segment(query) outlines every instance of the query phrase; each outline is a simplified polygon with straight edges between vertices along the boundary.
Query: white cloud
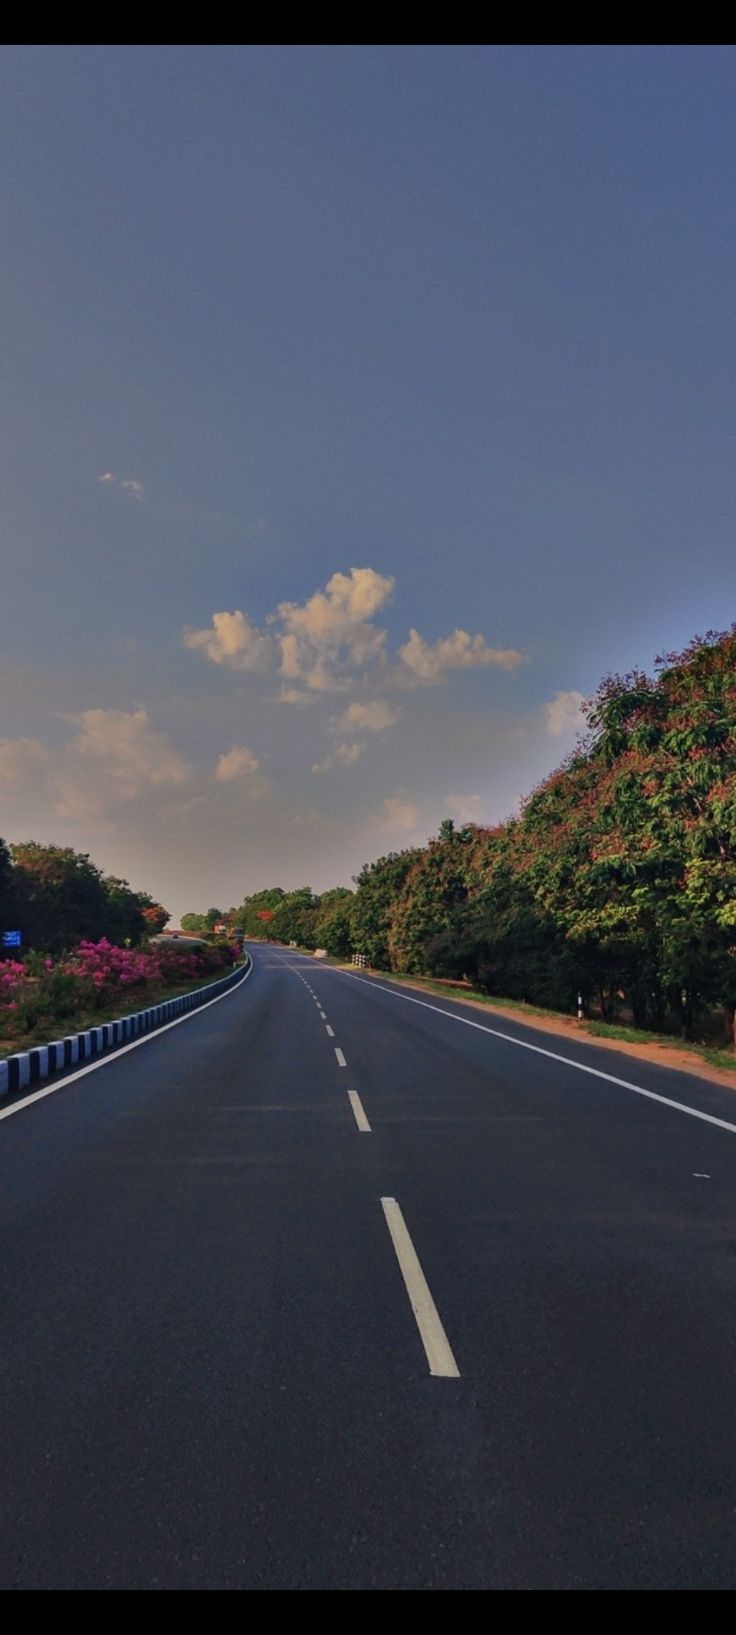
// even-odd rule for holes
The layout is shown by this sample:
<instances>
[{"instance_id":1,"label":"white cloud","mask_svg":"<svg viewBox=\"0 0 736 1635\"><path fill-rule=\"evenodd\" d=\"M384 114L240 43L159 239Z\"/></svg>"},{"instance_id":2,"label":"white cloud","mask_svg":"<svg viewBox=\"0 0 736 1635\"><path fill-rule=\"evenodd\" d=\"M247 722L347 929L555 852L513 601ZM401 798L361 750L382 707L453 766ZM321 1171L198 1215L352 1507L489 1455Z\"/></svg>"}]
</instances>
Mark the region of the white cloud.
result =
<instances>
[{"instance_id":1,"label":"white cloud","mask_svg":"<svg viewBox=\"0 0 736 1635\"><path fill-rule=\"evenodd\" d=\"M339 734L363 730L371 732L379 732L390 728L398 719L398 713L393 706L382 700L374 700L366 703L352 702L340 717L334 718L330 725L332 731Z\"/></svg>"},{"instance_id":2,"label":"white cloud","mask_svg":"<svg viewBox=\"0 0 736 1635\"><path fill-rule=\"evenodd\" d=\"M517 667L522 661L522 654L514 649L491 648L480 634L473 636L460 629L455 629L450 635L431 644L426 642L415 629L411 629L407 643L399 649L399 656L407 678L416 683L432 685L444 680L449 670L491 666L509 670Z\"/></svg>"},{"instance_id":3,"label":"white cloud","mask_svg":"<svg viewBox=\"0 0 736 1635\"><path fill-rule=\"evenodd\" d=\"M61 816L84 816L136 800L150 787L180 787L188 783L192 775L192 767L171 745L166 736L152 728L145 709L129 712L115 710L91 709L69 719L79 728L66 747L58 753L53 779L54 804Z\"/></svg>"},{"instance_id":4,"label":"white cloud","mask_svg":"<svg viewBox=\"0 0 736 1635\"><path fill-rule=\"evenodd\" d=\"M247 777L257 771L260 766L260 762L257 756L245 746L233 746L231 750L220 755L216 767L214 776L217 781L224 782L231 782Z\"/></svg>"},{"instance_id":5,"label":"white cloud","mask_svg":"<svg viewBox=\"0 0 736 1635\"><path fill-rule=\"evenodd\" d=\"M317 591L303 604L282 601L271 621L282 624L277 638L281 651L281 672L288 680L301 680L308 688L319 691L331 690L346 680L341 670L359 668L373 661L380 655L385 643L385 632L370 622L391 596L395 582L393 577L384 576L369 568L352 568L348 574L335 572L321 591Z\"/></svg>"},{"instance_id":6,"label":"white cloud","mask_svg":"<svg viewBox=\"0 0 736 1635\"><path fill-rule=\"evenodd\" d=\"M103 484L117 486L127 492L130 497L138 501L143 501L146 496L144 486L138 479L130 478L118 479L114 472L108 471L99 476L98 481Z\"/></svg>"},{"instance_id":7,"label":"white cloud","mask_svg":"<svg viewBox=\"0 0 736 1635\"><path fill-rule=\"evenodd\" d=\"M356 763L361 757L367 748L367 743L359 741L340 744L321 761L312 765L312 772L317 773L325 771L336 765L351 765Z\"/></svg>"},{"instance_id":8,"label":"white cloud","mask_svg":"<svg viewBox=\"0 0 736 1635\"><path fill-rule=\"evenodd\" d=\"M127 790L138 789L144 784L183 784L188 780L191 769L186 761L173 749L165 735L151 728L146 710L142 708L132 712L110 709L89 709L69 718L79 729L68 748L71 753L104 764L112 776L124 783Z\"/></svg>"},{"instance_id":9,"label":"white cloud","mask_svg":"<svg viewBox=\"0 0 736 1635\"><path fill-rule=\"evenodd\" d=\"M479 822L480 817L481 797L477 794L470 795L449 795L444 802L445 807L455 822L461 825Z\"/></svg>"},{"instance_id":10,"label":"white cloud","mask_svg":"<svg viewBox=\"0 0 736 1635\"><path fill-rule=\"evenodd\" d=\"M419 819L419 809L404 791L395 791L393 796L385 798L376 812L370 815L366 823L366 830L381 834L397 834L406 835L416 830Z\"/></svg>"},{"instance_id":11,"label":"white cloud","mask_svg":"<svg viewBox=\"0 0 736 1635\"><path fill-rule=\"evenodd\" d=\"M570 736L585 730L587 723L583 713L584 695L575 690L557 692L552 700L544 704L544 710L548 732L553 736Z\"/></svg>"},{"instance_id":12,"label":"white cloud","mask_svg":"<svg viewBox=\"0 0 736 1635\"><path fill-rule=\"evenodd\" d=\"M184 645L193 650L202 652L211 662L238 670L255 671L266 669L271 661L273 649L271 638L259 631L240 610L232 612L223 611L213 614L211 628L185 632Z\"/></svg>"}]
</instances>

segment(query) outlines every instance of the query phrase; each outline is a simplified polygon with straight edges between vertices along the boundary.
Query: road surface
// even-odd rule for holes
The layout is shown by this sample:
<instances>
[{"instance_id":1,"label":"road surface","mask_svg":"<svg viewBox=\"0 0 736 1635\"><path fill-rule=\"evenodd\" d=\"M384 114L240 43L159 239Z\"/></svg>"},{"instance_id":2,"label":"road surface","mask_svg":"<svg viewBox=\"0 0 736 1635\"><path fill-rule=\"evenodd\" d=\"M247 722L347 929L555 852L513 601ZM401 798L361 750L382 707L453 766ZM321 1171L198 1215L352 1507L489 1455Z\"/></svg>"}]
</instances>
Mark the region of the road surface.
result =
<instances>
[{"instance_id":1,"label":"road surface","mask_svg":"<svg viewBox=\"0 0 736 1635\"><path fill-rule=\"evenodd\" d=\"M3 1318L0 1585L7 1589L725 1589L736 1583L736 1099L728 1090L448 1002L335 970L284 949L254 948L253 976L230 995L53 1090L5 1103L0 1120Z\"/></svg>"}]
</instances>

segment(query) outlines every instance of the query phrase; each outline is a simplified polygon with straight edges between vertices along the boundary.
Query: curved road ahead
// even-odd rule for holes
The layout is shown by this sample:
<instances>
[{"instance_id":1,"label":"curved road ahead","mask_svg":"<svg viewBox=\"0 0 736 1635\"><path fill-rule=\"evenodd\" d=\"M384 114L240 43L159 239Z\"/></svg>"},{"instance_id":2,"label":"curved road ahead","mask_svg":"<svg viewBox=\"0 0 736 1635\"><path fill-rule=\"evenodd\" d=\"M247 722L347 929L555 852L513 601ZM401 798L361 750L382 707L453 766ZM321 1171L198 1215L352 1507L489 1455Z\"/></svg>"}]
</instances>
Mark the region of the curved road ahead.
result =
<instances>
[{"instance_id":1,"label":"curved road ahead","mask_svg":"<svg viewBox=\"0 0 736 1635\"><path fill-rule=\"evenodd\" d=\"M727 1090L380 981L340 972L279 948L254 948L253 975L227 997L47 1094L4 1103L0 1117L3 1319L0 1587L28 1589L713 1589L736 1583L736 1098Z\"/></svg>"}]
</instances>

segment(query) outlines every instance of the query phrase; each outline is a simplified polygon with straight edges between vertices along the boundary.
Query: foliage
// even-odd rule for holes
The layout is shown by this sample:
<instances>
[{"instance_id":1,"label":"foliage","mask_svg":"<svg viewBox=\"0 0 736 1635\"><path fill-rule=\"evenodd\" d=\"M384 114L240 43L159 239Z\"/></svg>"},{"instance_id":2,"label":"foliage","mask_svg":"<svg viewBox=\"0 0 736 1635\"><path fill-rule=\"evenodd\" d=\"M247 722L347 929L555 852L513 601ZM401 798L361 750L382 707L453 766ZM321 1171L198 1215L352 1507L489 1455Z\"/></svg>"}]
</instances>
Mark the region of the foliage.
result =
<instances>
[{"instance_id":1,"label":"foliage","mask_svg":"<svg viewBox=\"0 0 736 1635\"><path fill-rule=\"evenodd\" d=\"M73 952L54 959L31 953L22 961L0 960L0 1036L7 1048L16 1039L45 1026L49 1038L60 1025L70 1025L80 1016L113 1009L131 999L152 1000L165 989L186 986L215 977L231 965L233 951L226 948L189 948L172 944L159 944L155 951L117 946L102 938L95 942L83 940Z\"/></svg>"},{"instance_id":2,"label":"foliage","mask_svg":"<svg viewBox=\"0 0 736 1635\"><path fill-rule=\"evenodd\" d=\"M373 863L366 864L356 878L356 892L351 918L355 951L365 955L370 965L380 969L392 969L390 938L397 904L413 867L420 860L422 852L418 849L389 854Z\"/></svg>"},{"instance_id":3,"label":"foliage","mask_svg":"<svg viewBox=\"0 0 736 1635\"><path fill-rule=\"evenodd\" d=\"M65 848L28 841L8 847L0 840L0 930L20 929L23 949L36 949L58 954L85 939L96 940L104 936L114 943L138 945L155 930L161 930L169 918L166 910L146 893L135 892L125 880L103 875L87 855Z\"/></svg>"}]
</instances>

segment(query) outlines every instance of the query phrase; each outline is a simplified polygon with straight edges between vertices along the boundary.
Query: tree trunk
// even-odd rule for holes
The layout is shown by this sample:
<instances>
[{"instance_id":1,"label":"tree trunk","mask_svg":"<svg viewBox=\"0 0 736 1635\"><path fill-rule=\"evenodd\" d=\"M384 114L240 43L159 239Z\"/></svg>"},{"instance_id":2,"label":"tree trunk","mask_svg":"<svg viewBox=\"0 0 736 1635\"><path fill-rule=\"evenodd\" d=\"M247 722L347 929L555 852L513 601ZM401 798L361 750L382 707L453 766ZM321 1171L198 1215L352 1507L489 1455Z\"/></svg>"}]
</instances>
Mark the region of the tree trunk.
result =
<instances>
[{"instance_id":1,"label":"tree trunk","mask_svg":"<svg viewBox=\"0 0 736 1635\"><path fill-rule=\"evenodd\" d=\"M722 1007L725 1038L731 1048L736 1049L736 1004L724 1002Z\"/></svg>"},{"instance_id":2,"label":"tree trunk","mask_svg":"<svg viewBox=\"0 0 736 1635\"><path fill-rule=\"evenodd\" d=\"M639 989L633 989L630 996L631 1000L632 1018L635 1027L642 1030L646 1029L647 1015L646 995Z\"/></svg>"},{"instance_id":3,"label":"tree trunk","mask_svg":"<svg viewBox=\"0 0 736 1635\"><path fill-rule=\"evenodd\" d=\"M693 1008L691 996L687 990L683 989L681 994L680 1009L682 1032L683 1039L687 1042L692 1042L693 1038Z\"/></svg>"}]
</instances>

